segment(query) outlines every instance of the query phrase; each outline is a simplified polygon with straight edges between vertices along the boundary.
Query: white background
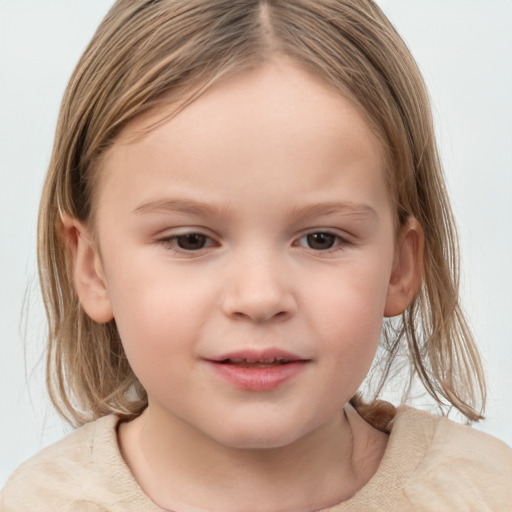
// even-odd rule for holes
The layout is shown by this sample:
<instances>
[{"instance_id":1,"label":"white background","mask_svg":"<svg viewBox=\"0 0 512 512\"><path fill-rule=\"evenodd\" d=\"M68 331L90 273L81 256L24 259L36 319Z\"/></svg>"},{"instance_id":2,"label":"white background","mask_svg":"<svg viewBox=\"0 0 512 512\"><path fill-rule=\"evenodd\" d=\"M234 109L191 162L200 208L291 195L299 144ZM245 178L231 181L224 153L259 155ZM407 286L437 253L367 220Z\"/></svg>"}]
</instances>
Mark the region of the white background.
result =
<instances>
[{"instance_id":1,"label":"white background","mask_svg":"<svg viewBox=\"0 0 512 512\"><path fill-rule=\"evenodd\" d=\"M486 362L490 393L486 421L477 427L512 444L512 214L512 0L379 0L380 4L408 43L419 63L431 91L441 148L461 235L464 304ZM49 159L59 103L72 69L100 20L112 4L112 0L0 0L0 401L0 486L20 462L63 434L67 429L52 411L45 394L43 361L44 319L38 293L35 259L36 216L42 181Z\"/></svg>"}]
</instances>

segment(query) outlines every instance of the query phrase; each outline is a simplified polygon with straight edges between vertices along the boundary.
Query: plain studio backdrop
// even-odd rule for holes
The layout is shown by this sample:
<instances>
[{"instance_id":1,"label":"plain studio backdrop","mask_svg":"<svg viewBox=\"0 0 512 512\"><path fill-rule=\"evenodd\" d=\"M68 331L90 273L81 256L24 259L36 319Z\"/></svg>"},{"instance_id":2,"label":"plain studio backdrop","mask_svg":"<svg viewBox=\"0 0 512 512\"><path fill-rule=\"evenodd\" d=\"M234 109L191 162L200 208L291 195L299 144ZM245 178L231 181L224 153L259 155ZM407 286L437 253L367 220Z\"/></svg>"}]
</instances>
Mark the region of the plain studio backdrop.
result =
<instances>
[{"instance_id":1,"label":"plain studio backdrop","mask_svg":"<svg viewBox=\"0 0 512 512\"><path fill-rule=\"evenodd\" d=\"M379 0L380 4L409 45L423 72L431 93L443 160L461 237L462 285L464 305L485 361L489 386L489 398L485 421L476 427L502 439L512 446L512 221L512 0ZM18 464L70 430L53 411L46 396L43 353L45 334L45 322L38 288L35 251L37 209L42 183L49 160L59 105L68 78L97 25L113 2L106 0L0 0L0 359L1 420L0 425L0 487Z\"/></svg>"}]
</instances>

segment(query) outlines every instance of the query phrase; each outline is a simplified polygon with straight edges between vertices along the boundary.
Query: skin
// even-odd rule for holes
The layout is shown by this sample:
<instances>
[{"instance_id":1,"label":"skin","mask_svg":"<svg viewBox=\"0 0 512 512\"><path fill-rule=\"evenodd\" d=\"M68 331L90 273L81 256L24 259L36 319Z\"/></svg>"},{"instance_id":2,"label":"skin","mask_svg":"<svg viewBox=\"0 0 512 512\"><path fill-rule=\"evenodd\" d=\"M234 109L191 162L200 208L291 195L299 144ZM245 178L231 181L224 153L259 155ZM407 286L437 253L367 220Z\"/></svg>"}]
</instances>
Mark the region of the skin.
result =
<instances>
[{"instance_id":1,"label":"skin","mask_svg":"<svg viewBox=\"0 0 512 512\"><path fill-rule=\"evenodd\" d=\"M378 141L352 103L288 61L276 60L216 85L172 119L141 138L136 135L163 114L131 123L107 155L98 188L95 233L75 219L63 217L64 231L73 255L75 287L85 311L99 323L115 318L131 366L149 394L149 407L140 417L119 428L120 448L137 481L149 496L163 508L189 512L206 510L274 512L319 509L349 498L375 474L388 438L367 424L347 404L363 380L374 358L383 318L401 313L418 290L423 236L417 222L412 218L397 238L394 231L394 212L385 181L384 159ZM290 351L305 362L299 373L269 392L238 389L213 371L208 360L236 350L268 348ZM188 234L200 234L205 245L184 237Z\"/></svg>"}]
</instances>

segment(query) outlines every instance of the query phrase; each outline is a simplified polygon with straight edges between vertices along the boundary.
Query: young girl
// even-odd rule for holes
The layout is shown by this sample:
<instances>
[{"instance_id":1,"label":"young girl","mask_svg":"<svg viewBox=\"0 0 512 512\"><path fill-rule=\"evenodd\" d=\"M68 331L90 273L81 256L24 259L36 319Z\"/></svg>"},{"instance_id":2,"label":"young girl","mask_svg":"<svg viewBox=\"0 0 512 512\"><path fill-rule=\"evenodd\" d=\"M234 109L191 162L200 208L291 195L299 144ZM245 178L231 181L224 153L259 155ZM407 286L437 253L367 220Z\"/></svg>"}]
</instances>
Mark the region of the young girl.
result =
<instances>
[{"instance_id":1,"label":"young girl","mask_svg":"<svg viewBox=\"0 0 512 512\"><path fill-rule=\"evenodd\" d=\"M51 399L62 414L81 428L19 467L1 492L0 511L41 511L251 511L512 511L512 452L504 443L464 426L403 406L398 408L358 393L380 346L377 364L385 382L398 353L407 352L413 373L439 406L453 406L471 421L481 419L485 392L479 357L458 303L456 239L435 144L427 94L416 66L405 45L378 7L368 0L119 0L103 21L73 75L62 106L53 155L42 198L39 231L40 275L49 323L48 377Z\"/></svg>"}]
</instances>

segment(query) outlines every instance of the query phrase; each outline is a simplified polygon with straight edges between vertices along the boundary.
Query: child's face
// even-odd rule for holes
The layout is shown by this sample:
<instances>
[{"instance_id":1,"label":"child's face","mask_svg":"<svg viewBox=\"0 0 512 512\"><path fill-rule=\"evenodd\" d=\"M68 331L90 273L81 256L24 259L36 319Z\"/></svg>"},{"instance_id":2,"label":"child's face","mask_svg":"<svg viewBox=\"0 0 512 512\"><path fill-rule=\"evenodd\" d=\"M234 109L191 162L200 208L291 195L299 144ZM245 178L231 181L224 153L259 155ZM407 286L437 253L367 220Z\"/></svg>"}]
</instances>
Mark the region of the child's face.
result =
<instances>
[{"instance_id":1,"label":"child's face","mask_svg":"<svg viewBox=\"0 0 512 512\"><path fill-rule=\"evenodd\" d=\"M280 61L218 84L173 119L139 139L128 139L156 118L139 121L127 128L106 159L97 200L97 231L100 254L88 271L103 277L109 294L105 300L79 291L85 309L103 320L113 313L131 366L149 394L149 408L178 425L184 425L225 445L241 447L283 446L329 424L359 387L372 362L380 334L383 316L394 308L395 245L392 203L387 192L384 165L379 144L353 104L290 64Z\"/></svg>"}]
</instances>

